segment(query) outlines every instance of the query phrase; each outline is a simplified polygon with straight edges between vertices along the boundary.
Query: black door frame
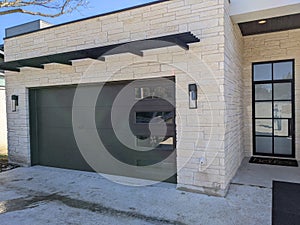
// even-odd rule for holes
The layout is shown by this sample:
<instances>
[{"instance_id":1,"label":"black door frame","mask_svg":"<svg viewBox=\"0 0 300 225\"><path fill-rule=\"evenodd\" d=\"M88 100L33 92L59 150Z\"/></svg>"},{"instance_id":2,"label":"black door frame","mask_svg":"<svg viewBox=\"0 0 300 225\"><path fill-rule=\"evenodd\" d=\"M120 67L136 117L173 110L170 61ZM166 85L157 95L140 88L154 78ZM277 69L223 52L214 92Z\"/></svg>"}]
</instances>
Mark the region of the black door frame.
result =
<instances>
[{"instance_id":1,"label":"black door frame","mask_svg":"<svg viewBox=\"0 0 300 225\"><path fill-rule=\"evenodd\" d=\"M252 140L253 146L253 155L267 156L276 157L291 158L295 158L295 102L295 59L287 59L285 60L280 60L268 61L252 63L252 134L253 142ZM292 145L292 155L276 154L274 152L274 137L276 137L274 134L274 118L273 103L272 106L272 125L273 123L272 130L272 154L266 153L258 153L256 150L256 139L255 112L255 84L272 84L272 100L264 100L264 102L274 102L274 97L273 84L280 83L288 83L286 82L290 82L292 87L291 88L291 93L292 117L291 119L292 123L291 127ZM292 64L292 79L278 80L274 80L273 77L274 73L274 69L273 65L276 63L280 63L281 62L291 62ZM261 64L272 64L272 80L270 80L254 81L254 67L255 65L259 65ZM264 118L259 118L262 119Z\"/></svg>"}]
</instances>

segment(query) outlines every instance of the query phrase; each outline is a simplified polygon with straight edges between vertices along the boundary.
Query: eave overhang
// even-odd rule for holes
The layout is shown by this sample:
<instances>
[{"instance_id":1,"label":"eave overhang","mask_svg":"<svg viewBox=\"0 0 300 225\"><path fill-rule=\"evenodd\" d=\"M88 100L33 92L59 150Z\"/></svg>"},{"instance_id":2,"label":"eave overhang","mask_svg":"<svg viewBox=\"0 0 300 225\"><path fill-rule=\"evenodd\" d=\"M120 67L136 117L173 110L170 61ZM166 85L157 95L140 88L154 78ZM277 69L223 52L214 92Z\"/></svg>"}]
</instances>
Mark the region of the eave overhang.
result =
<instances>
[{"instance_id":1,"label":"eave overhang","mask_svg":"<svg viewBox=\"0 0 300 225\"><path fill-rule=\"evenodd\" d=\"M118 55L116 54L129 53L134 54L143 57L143 51L148 50L161 48L175 46L179 46L185 50L189 50L189 44L200 42L200 39L194 35L190 32L184 32L186 33L181 33L140 40L104 46L61 53L43 56L27 59L23 59L1 63L0 64L0 69L9 71L13 71L20 72L20 68L24 67L28 67L37 68L43 69L45 64L54 63L69 65L72 65L72 60L88 59L92 59L96 60L105 61L105 56Z\"/></svg>"}]
</instances>

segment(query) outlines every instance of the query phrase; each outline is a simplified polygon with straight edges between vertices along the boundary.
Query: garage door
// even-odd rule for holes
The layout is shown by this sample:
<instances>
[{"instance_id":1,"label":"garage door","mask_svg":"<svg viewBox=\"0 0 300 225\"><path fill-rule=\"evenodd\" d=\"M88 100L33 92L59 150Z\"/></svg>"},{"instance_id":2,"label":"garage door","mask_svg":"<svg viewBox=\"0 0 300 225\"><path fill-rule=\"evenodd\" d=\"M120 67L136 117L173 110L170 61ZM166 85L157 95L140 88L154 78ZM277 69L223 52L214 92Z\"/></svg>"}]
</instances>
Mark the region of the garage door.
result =
<instances>
[{"instance_id":1,"label":"garage door","mask_svg":"<svg viewBox=\"0 0 300 225\"><path fill-rule=\"evenodd\" d=\"M104 85L81 85L80 89L87 93L102 88L93 107L85 102L82 103L82 109L88 114L92 111L96 127L90 126L84 122L75 128L87 133L94 129L102 143L102 147L87 144L88 148L96 148L100 153L106 151L117 161L135 168L127 171L116 166L103 166L96 172L155 180L161 180L161 173L170 174L164 181L176 182L176 166L175 145L176 141L175 130L175 92L174 77L162 80L149 79L144 80L108 83ZM72 113L74 109L74 97L79 86L63 86L29 89L30 111L31 143L31 152L32 164L85 171L95 171L94 167L89 162L78 145L78 141L74 132L74 123L72 123ZM132 133L133 137L123 141L119 134L127 134ZM122 115L123 107L125 114L129 108L128 117ZM150 167L152 169L142 170L138 168ZM124 89L131 94L123 95ZM100 164L102 156L98 154Z\"/></svg>"}]
</instances>

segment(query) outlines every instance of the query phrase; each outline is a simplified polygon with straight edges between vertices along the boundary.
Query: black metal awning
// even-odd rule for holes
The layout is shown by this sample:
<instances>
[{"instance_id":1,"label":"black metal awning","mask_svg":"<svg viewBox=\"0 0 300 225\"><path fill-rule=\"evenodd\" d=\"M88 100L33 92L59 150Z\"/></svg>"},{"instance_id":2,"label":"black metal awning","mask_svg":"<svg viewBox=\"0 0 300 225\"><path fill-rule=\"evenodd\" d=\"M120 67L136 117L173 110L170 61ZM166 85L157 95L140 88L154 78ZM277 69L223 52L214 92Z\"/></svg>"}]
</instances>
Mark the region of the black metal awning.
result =
<instances>
[{"instance_id":1,"label":"black metal awning","mask_svg":"<svg viewBox=\"0 0 300 225\"><path fill-rule=\"evenodd\" d=\"M164 36L141 40L110 45L93 48L60 53L56 54L37 57L28 59L24 59L13 61L5 62L0 64L0 69L5 70L11 71L15 71L19 72L22 67L44 68L44 64L53 63L57 63L61 64L72 65L72 60L86 59L87 58L98 60L105 61L105 56L126 53L131 53L139 56L143 56L143 51L146 50L154 49L173 46L179 46L185 50L189 50L189 44L198 42L201 40L190 32L182 33Z\"/></svg>"}]
</instances>

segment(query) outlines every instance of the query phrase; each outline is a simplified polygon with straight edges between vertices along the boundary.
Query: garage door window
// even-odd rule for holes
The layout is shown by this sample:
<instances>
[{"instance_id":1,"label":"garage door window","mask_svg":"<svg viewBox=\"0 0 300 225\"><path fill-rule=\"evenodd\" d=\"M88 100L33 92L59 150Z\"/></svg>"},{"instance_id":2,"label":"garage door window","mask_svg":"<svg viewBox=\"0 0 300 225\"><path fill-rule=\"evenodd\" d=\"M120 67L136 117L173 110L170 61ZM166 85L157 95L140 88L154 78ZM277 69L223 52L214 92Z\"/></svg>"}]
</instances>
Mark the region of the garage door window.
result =
<instances>
[{"instance_id":1,"label":"garage door window","mask_svg":"<svg viewBox=\"0 0 300 225\"><path fill-rule=\"evenodd\" d=\"M174 117L173 112L136 112L136 123L139 124L146 124L151 122L152 123L159 123L164 121L165 123L169 124L173 124L173 119Z\"/></svg>"},{"instance_id":2,"label":"garage door window","mask_svg":"<svg viewBox=\"0 0 300 225\"><path fill-rule=\"evenodd\" d=\"M174 142L173 137L155 136L137 136L136 143L138 147L142 147L149 148L156 147L156 149L165 150L173 150L173 144Z\"/></svg>"},{"instance_id":3,"label":"garage door window","mask_svg":"<svg viewBox=\"0 0 300 225\"><path fill-rule=\"evenodd\" d=\"M149 99L158 98L172 98L174 94L173 93L173 87L137 87L139 88L135 88L135 99L140 100L138 99L151 98Z\"/></svg>"}]
</instances>

